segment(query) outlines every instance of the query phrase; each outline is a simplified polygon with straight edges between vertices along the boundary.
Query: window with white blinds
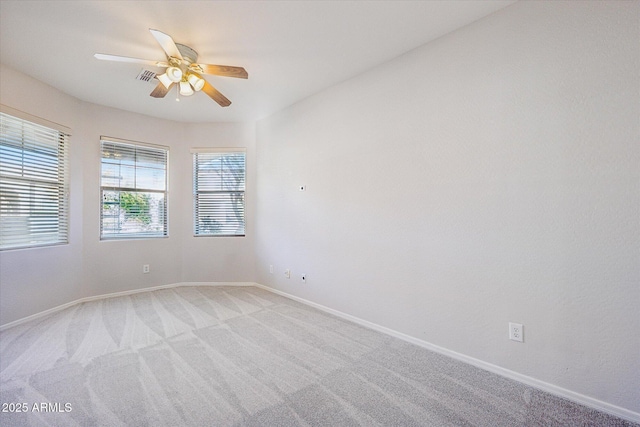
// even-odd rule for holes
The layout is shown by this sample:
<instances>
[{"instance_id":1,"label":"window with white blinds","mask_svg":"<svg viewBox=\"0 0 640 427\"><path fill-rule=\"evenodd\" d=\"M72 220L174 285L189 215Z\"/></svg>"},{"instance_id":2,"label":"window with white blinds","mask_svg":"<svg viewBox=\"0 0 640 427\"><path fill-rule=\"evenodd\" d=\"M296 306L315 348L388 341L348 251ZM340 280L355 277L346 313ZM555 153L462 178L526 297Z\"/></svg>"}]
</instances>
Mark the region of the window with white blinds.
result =
<instances>
[{"instance_id":1,"label":"window with white blinds","mask_svg":"<svg viewBox=\"0 0 640 427\"><path fill-rule=\"evenodd\" d=\"M0 250L34 247L68 243L69 226L68 181L69 133L5 113L0 111ZM43 119L33 118L42 123Z\"/></svg>"},{"instance_id":2,"label":"window with white blinds","mask_svg":"<svg viewBox=\"0 0 640 427\"><path fill-rule=\"evenodd\" d=\"M245 236L245 184L246 170L245 149L192 149L193 162L194 231L194 236Z\"/></svg>"},{"instance_id":3,"label":"window with white blinds","mask_svg":"<svg viewBox=\"0 0 640 427\"><path fill-rule=\"evenodd\" d=\"M102 240L163 237L168 236L167 211L167 176L168 148L137 143L111 138L101 137L101 210L100 235Z\"/></svg>"}]
</instances>

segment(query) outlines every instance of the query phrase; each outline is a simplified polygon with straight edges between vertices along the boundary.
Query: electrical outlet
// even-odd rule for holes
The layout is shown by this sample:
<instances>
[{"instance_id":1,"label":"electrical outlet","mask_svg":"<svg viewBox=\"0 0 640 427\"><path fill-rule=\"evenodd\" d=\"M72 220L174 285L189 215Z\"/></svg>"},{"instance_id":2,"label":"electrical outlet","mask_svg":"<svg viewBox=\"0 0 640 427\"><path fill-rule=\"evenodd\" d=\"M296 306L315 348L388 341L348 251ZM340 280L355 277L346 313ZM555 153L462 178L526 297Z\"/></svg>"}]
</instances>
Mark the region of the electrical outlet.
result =
<instances>
[{"instance_id":1,"label":"electrical outlet","mask_svg":"<svg viewBox=\"0 0 640 427\"><path fill-rule=\"evenodd\" d=\"M284 272L285 277L288 279L290 279L291 275L291 271L290 269L286 269Z\"/></svg>"},{"instance_id":2,"label":"electrical outlet","mask_svg":"<svg viewBox=\"0 0 640 427\"><path fill-rule=\"evenodd\" d=\"M523 324L513 323L509 322L509 339L515 341L519 342L523 342Z\"/></svg>"},{"instance_id":3,"label":"electrical outlet","mask_svg":"<svg viewBox=\"0 0 640 427\"><path fill-rule=\"evenodd\" d=\"M143 264L143 273L145 274L150 273L150 268L149 264L145 264L144 266Z\"/></svg>"}]
</instances>

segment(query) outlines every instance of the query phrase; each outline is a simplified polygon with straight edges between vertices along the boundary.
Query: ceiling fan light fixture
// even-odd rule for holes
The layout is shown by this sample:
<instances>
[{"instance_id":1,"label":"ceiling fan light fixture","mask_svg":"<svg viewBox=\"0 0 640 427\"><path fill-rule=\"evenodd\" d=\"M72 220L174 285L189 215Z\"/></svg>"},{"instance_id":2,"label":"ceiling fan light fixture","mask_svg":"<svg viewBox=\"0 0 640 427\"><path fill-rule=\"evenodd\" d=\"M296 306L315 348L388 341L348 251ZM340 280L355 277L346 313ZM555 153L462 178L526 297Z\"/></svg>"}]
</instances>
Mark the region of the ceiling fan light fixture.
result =
<instances>
[{"instance_id":1,"label":"ceiling fan light fixture","mask_svg":"<svg viewBox=\"0 0 640 427\"><path fill-rule=\"evenodd\" d=\"M190 96L194 94L194 92L190 85L187 81L181 81L180 84L180 94L184 96Z\"/></svg>"},{"instance_id":2,"label":"ceiling fan light fixture","mask_svg":"<svg viewBox=\"0 0 640 427\"><path fill-rule=\"evenodd\" d=\"M169 78L166 73L165 74L157 75L158 80L164 85L164 87L168 89L173 83Z\"/></svg>"},{"instance_id":3,"label":"ceiling fan light fixture","mask_svg":"<svg viewBox=\"0 0 640 427\"><path fill-rule=\"evenodd\" d=\"M167 76L170 81L175 82L180 82L182 79L182 71L180 68L173 66L167 68L166 73Z\"/></svg>"},{"instance_id":4,"label":"ceiling fan light fixture","mask_svg":"<svg viewBox=\"0 0 640 427\"><path fill-rule=\"evenodd\" d=\"M195 91L199 91L204 87L205 81L204 79L194 74L189 74L187 78L188 81L191 85Z\"/></svg>"},{"instance_id":5,"label":"ceiling fan light fixture","mask_svg":"<svg viewBox=\"0 0 640 427\"><path fill-rule=\"evenodd\" d=\"M203 74L248 79L248 74L244 68L240 67L196 63L198 56L197 52L189 46L178 44L169 35L157 30L149 29L152 35L160 45L165 54L166 62L113 55L99 54L94 55L97 59L130 63L142 64L161 68L165 68L165 73L158 75L146 69L137 79L147 81L151 75L159 81L149 96L155 98L164 98L176 86L176 101L180 101L180 95L189 96L198 91L202 91L210 98L222 107L228 107L232 102L202 78Z\"/></svg>"}]
</instances>

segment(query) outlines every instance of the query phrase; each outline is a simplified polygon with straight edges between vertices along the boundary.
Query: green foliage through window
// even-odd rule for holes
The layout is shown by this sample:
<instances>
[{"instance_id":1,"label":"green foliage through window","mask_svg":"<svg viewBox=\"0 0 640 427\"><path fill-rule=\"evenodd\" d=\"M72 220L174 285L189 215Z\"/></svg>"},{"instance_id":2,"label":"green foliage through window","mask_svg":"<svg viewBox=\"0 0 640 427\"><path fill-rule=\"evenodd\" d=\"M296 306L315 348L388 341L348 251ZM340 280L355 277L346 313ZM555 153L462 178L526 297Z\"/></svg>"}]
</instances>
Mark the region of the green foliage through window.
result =
<instances>
[{"instance_id":1,"label":"green foliage through window","mask_svg":"<svg viewBox=\"0 0 640 427\"><path fill-rule=\"evenodd\" d=\"M112 194L107 195L103 209L110 209L112 205L117 205L124 213L127 218L137 221L146 226L151 223L150 208L150 196L145 194L130 192L120 192L119 196Z\"/></svg>"}]
</instances>

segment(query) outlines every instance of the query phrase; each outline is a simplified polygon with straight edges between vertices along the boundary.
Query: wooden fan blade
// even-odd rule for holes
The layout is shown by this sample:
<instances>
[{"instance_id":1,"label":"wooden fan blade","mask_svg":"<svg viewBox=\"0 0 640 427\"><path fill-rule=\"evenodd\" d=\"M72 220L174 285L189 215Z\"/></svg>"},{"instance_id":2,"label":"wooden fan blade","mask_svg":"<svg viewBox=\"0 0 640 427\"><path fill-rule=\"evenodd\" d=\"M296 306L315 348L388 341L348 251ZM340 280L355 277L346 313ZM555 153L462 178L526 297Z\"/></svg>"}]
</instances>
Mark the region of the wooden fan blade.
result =
<instances>
[{"instance_id":1,"label":"wooden fan blade","mask_svg":"<svg viewBox=\"0 0 640 427\"><path fill-rule=\"evenodd\" d=\"M154 66L159 67L168 67L169 64L163 61L157 61L135 58L113 55L96 53L94 56L97 59L104 60L121 62L134 63Z\"/></svg>"},{"instance_id":2,"label":"wooden fan blade","mask_svg":"<svg viewBox=\"0 0 640 427\"><path fill-rule=\"evenodd\" d=\"M247 71L243 67L227 66L221 65L199 64L195 64L193 68L202 73L207 74L230 77L240 78L247 79L248 75Z\"/></svg>"},{"instance_id":3,"label":"wooden fan blade","mask_svg":"<svg viewBox=\"0 0 640 427\"><path fill-rule=\"evenodd\" d=\"M161 98L165 97L172 87L174 83L171 83L171 84L168 88L164 86L162 82L159 82L155 89L151 92L150 96L151 96L155 98Z\"/></svg>"},{"instance_id":4,"label":"wooden fan blade","mask_svg":"<svg viewBox=\"0 0 640 427\"><path fill-rule=\"evenodd\" d=\"M172 57L184 60L174 41L172 37L160 31L153 29L148 29L151 33L158 42L168 57Z\"/></svg>"},{"instance_id":5,"label":"wooden fan blade","mask_svg":"<svg viewBox=\"0 0 640 427\"><path fill-rule=\"evenodd\" d=\"M232 102L228 99L221 93L206 81L201 91L205 92L210 98L211 98L215 101L222 107L228 107Z\"/></svg>"}]
</instances>

